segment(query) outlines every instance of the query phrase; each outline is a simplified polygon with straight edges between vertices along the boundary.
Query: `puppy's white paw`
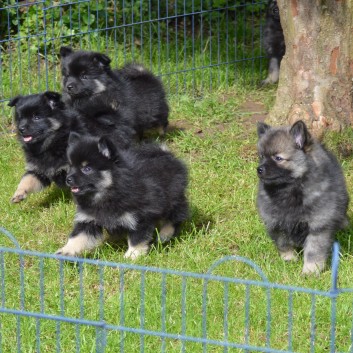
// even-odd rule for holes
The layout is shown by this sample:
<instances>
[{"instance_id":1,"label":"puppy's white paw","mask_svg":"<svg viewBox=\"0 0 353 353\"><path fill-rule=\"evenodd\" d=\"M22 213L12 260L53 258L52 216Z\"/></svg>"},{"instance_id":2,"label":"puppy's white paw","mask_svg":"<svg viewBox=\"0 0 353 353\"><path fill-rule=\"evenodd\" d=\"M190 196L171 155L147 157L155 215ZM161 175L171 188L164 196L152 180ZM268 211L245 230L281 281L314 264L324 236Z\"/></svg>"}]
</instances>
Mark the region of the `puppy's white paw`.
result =
<instances>
[{"instance_id":1,"label":"puppy's white paw","mask_svg":"<svg viewBox=\"0 0 353 353\"><path fill-rule=\"evenodd\" d=\"M288 261L297 261L298 259L298 257L295 251L293 250L289 250L285 251L280 251L280 255L283 260Z\"/></svg>"},{"instance_id":2,"label":"puppy's white paw","mask_svg":"<svg viewBox=\"0 0 353 353\"><path fill-rule=\"evenodd\" d=\"M66 246L63 247L59 249L55 252L55 255L72 256L74 257L79 255L80 254L76 252L72 249Z\"/></svg>"},{"instance_id":3,"label":"puppy's white paw","mask_svg":"<svg viewBox=\"0 0 353 353\"><path fill-rule=\"evenodd\" d=\"M325 262L321 261L322 262L304 262L304 264L302 272L303 275L308 275L312 274L315 275L319 275L323 270L325 266Z\"/></svg>"},{"instance_id":4,"label":"puppy's white paw","mask_svg":"<svg viewBox=\"0 0 353 353\"><path fill-rule=\"evenodd\" d=\"M128 249L124 255L124 258L134 260L143 255L145 255L148 253L149 247L148 243L142 243L135 245L137 246L132 246L129 241L129 245Z\"/></svg>"},{"instance_id":5,"label":"puppy's white paw","mask_svg":"<svg viewBox=\"0 0 353 353\"><path fill-rule=\"evenodd\" d=\"M11 197L11 202L14 203L18 203L24 200L27 196L27 192L23 190L16 190L16 191L12 198Z\"/></svg>"}]
</instances>

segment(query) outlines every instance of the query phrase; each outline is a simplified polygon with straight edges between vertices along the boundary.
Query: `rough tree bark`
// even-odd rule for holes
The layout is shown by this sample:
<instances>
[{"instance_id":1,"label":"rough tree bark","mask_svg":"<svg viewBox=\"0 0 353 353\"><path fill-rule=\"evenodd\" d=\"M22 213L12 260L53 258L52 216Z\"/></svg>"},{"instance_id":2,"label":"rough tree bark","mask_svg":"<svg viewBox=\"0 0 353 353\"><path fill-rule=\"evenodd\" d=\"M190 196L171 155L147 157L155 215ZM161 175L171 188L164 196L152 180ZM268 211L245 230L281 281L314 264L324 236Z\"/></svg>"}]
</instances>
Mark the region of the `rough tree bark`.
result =
<instances>
[{"instance_id":1,"label":"rough tree bark","mask_svg":"<svg viewBox=\"0 0 353 353\"><path fill-rule=\"evenodd\" d=\"M286 53L281 63L280 77L275 104L269 115L269 122L275 124L291 124L300 119L305 120L310 130L319 138L326 129L332 129L338 131L349 125L353 125L353 94L352 89L353 67L353 0L277 0L286 44Z\"/></svg>"}]
</instances>

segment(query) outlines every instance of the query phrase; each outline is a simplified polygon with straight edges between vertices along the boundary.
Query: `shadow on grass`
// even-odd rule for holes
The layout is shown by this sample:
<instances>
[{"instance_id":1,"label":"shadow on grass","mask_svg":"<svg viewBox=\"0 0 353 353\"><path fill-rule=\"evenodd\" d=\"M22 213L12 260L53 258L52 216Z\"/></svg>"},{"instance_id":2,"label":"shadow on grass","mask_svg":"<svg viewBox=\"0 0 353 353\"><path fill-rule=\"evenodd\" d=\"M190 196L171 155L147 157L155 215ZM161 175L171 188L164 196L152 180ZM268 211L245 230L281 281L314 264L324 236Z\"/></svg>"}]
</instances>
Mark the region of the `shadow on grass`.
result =
<instances>
[{"instance_id":1,"label":"shadow on grass","mask_svg":"<svg viewBox=\"0 0 353 353\"><path fill-rule=\"evenodd\" d=\"M38 206L43 208L47 208L51 206L53 204L59 201L66 203L72 202L72 196L71 191L67 188L62 188L62 189L56 186L53 186L47 194L45 198L40 201L39 200Z\"/></svg>"}]
</instances>

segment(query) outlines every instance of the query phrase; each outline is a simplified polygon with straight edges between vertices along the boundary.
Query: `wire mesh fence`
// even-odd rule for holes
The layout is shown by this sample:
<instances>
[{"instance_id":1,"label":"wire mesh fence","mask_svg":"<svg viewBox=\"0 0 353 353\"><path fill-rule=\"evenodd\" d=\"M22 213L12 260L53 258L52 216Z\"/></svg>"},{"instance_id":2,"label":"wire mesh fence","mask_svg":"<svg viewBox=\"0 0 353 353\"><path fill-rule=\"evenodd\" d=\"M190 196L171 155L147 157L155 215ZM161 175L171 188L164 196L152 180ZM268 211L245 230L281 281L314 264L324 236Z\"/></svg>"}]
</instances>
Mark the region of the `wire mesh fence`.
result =
<instances>
[{"instance_id":1,"label":"wire mesh fence","mask_svg":"<svg viewBox=\"0 0 353 353\"><path fill-rule=\"evenodd\" d=\"M334 243L332 261L332 287L326 291L282 285L270 282L258 266L246 258L230 255L216 262L204 273L197 273L80 258L70 258L19 249L16 239L3 228L2 244L8 243L8 247L0 246L0 352L189 352L352 352L352 307L342 303L352 303L352 289L341 289L337 287L339 256L339 243ZM226 275L239 266L250 266L254 273L254 279L238 278Z\"/></svg>"},{"instance_id":2,"label":"wire mesh fence","mask_svg":"<svg viewBox=\"0 0 353 353\"><path fill-rule=\"evenodd\" d=\"M197 96L216 88L229 86L236 82L253 83L259 82L263 66L263 58L261 44L261 24L263 20L266 0L220 0L216 1L202 0L151 0L147 1L121 0L78 0L74 1L64 0L26 1L9 0L0 2L0 101L4 115L9 116L5 103L14 95L36 93L46 90L60 91L60 76L58 52L61 45L69 45L75 48L104 52L111 57L113 68L128 62L134 61L142 63L162 78L168 94L187 92Z\"/></svg>"}]
</instances>

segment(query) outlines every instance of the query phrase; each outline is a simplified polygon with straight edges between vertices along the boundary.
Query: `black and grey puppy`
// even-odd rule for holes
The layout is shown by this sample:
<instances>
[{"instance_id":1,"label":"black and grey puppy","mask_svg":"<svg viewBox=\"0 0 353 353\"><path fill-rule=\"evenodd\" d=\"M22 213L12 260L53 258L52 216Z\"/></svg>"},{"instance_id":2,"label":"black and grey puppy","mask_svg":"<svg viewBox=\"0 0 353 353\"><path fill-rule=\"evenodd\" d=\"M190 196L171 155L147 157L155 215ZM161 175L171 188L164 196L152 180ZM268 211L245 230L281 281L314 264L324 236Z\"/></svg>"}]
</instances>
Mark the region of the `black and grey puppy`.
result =
<instances>
[{"instance_id":1,"label":"black and grey puppy","mask_svg":"<svg viewBox=\"0 0 353 353\"><path fill-rule=\"evenodd\" d=\"M175 233L181 224L188 216L188 205L186 197L187 177L187 171L184 165L169 152L157 145L146 144L135 148L120 150L107 138L96 138L72 133L69 140L68 157L70 164L70 170L67 176L67 183L70 187L77 205L77 211L73 230L66 245L56 252L60 254L74 256L78 255L84 251L93 249L103 242L103 227L112 235L118 235L128 232L128 249L124 257L134 259L148 252L149 247L156 225L162 225L159 234L162 241L168 241Z\"/></svg>"},{"instance_id":2,"label":"black and grey puppy","mask_svg":"<svg viewBox=\"0 0 353 353\"><path fill-rule=\"evenodd\" d=\"M75 127L76 121L71 110L67 109L64 104L59 93L47 91L43 93L24 96L16 96L10 101L8 105L15 108L15 123L17 130L17 135L25 155L26 163L26 171L21 180L11 200L12 202L17 203L23 200L30 193L37 192L54 182L60 187L66 186L66 174L69 167L67 160L66 153L67 144L70 132Z\"/></svg>"},{"instance_id":3,"label":"black and grey puppy","mask_svg":"<svg viewBox=\"0 0 353 353\"><path fill-rule=\"evenodd\" d=\"M260 161L257 171L259 178L259 188L257 202L258 209L270 236L276 244L281 256L285 260L296 260L295 248L304 247L304 261L303 274L318 273L323 270L336 232L344 227L348 223L346 214L349 199L342 170L336 158L319 143L312 138L304 122L298 121L293 126L273 128L263 123L258 123L258 150Z\"/></svg>"},{"instance_id":4,"label":"black and grey puppy","mask_svg":"<svg viewBox=\"0 0 353 353\"><path fill-rule=\"evenodd\" d=\"M165 92L162 84L160 80L143 66L139 64L127 64L121 69L117 71L117 75L125 78L128 82L134 93L133 95L129 97L130 104L136 107L138 117L135 128L140 139L143 137L144 131L156 128L159 129L159 134L164 136L168 125L168 121L169 107L167 103Z\"/></svg>"},{"instance_id":5,"label":"black and grey puppy","mask_svg":"<svg viewBox=\"0 0 353 353\"><path fill-rule=\"evenodd\" d=\"M279 78L280 64L286 50L282 27L280 20L280 16L278 6L276 0L269 0L266 15L266 21L264 26L263 39L264 48L269 60L268 75L266 79L262 81L262 84L269 84L276 83Z\"/></svg>"},{"instance_id":6,"label":"black and grey puppy","mask_svg":"<svg viewBox=\"0 0 353 353\"><path fill-rule=\"evenodd\" d=\"M145 130L152 128L160 127L164 133L168 123L168 113L169 109L165 97L165 93L162 85L158 78L151 73L141 65L129 65L119 70L113 71L110 66L111 59L104 54L96 52L79 50L75 51L68 47L61 47L60 52L62 75L63 96L66 102L72 105L76 108L81 106L83 102L91 99L99 95L104 97L106 101L110 103L113 108L120 107L121 113L127 114L126 115L131 127L135 130L136 135L141 138Z\"/></svg>"}]
</instances>

